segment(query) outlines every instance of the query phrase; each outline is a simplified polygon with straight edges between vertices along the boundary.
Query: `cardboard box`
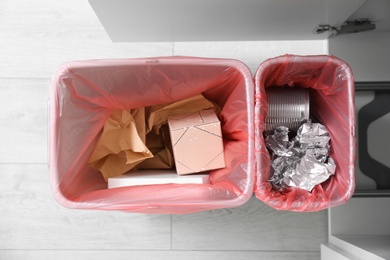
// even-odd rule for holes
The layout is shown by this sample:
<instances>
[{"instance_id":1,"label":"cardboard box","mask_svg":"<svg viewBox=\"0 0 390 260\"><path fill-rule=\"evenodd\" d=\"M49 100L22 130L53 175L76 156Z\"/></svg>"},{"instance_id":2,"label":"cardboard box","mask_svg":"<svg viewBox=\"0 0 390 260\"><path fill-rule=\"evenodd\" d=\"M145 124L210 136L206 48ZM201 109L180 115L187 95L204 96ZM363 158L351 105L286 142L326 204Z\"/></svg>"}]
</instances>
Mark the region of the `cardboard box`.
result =
<instances>
[{"instance_id":1,"label":"cardboard box","mask_svg":"<svg viewBox=\"0 0 390 260\"><path fill-rule=\"evenodd\" d=\"M209 184L209 174L198 174L185 176L181 176L177 174L175 170L135 170L128 173L124 174L120 176L113 177L108 179L108 188L110 189L120 187L131 186L144 185L167 184Z\"/></svg>"},{"instance_id":2,"label":"cardboard box","mask_svg":"<svg viewBox=\"0 0 390 260\"><path fill-rule=\"evenodd\" d=\"M181 175L201 172L225 167L224 153L221 126L220 122L213 109L208 109L194 113L170 116L168 120L174 157L177 173Z\"/></svg>"}]
</instances>

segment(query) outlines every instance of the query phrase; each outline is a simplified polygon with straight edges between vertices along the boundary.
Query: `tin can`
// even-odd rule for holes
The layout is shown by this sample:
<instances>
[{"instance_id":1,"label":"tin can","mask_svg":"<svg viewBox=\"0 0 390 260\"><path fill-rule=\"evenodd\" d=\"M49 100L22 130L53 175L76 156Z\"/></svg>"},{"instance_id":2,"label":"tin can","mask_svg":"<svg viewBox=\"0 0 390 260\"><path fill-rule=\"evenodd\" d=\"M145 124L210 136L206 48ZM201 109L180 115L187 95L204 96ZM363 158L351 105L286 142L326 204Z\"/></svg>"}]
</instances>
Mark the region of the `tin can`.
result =
<instances>
[{"instance_id":1,"label":"tin can","mask_svg":"<svg viewBox=\"0 0 390 260\"><path fill-rule=\"evenodd\" d=\"M266 131L270 131L274 129L279 126L284 126L288 127L292 131L296 131L300 126L303 122L309 119L310 107L310 99L309 90L302 88L280 87L274 87L266 89L266 93L268 105L268 111L266 119Z\"/></svg>"}]
</instances>

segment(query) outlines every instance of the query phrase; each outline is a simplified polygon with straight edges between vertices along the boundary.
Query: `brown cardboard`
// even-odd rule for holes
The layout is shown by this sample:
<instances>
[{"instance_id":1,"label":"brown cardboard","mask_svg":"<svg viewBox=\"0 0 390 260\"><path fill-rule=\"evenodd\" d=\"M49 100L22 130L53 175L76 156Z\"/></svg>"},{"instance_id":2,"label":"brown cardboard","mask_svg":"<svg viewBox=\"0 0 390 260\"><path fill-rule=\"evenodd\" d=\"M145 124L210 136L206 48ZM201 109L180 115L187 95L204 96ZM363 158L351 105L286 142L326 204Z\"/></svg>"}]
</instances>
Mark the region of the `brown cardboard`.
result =
<instances>
[{"instance_id":1,"label":"brown cardboard","mask_svg":"<svg viewBox=\"0 0 390 260\"><path fill-rule=\"evenodd\" d=\"M177 115L173 115L168 118L168 122L170 130L174 157L177 173L181 175L206 171L225 167L225 163L223 149L223 142L220 122L213 109L206 109L194 113Z\"/></svg>"},{"instance_id":2,"label":"brown cardboard","mask_svg":"<svg viewBox=\"0 0 390 260\"><path fill-rule=\"evenodd\" d=\"M171 103L152 106L153 107L147 107L145 112L147 121L146 130L146 134L153 130L157 135L162 124L166 124L169 116L174 115L187 114L197 112L197 111L212 108L214 108L214 104L205 98L203 95L200 94L195 96L181 100Z\"/></svg>"}]
</instances>

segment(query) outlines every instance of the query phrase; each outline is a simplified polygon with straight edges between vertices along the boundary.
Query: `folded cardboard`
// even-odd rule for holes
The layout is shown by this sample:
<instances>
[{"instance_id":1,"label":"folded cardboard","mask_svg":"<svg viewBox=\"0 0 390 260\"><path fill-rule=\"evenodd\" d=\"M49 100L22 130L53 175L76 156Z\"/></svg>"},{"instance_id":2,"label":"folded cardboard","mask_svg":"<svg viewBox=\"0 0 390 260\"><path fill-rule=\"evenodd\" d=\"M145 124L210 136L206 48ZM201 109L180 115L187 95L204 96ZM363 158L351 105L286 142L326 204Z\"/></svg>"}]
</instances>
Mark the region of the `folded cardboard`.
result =
<instances>
[{"instance_id":1,"label":"folded cardboard","mask_svg":"<svg viewBox=\"0 0 390 260\"><path fill-rule=\"evenodd\" d=\"M221 126L220 122L213 109L208 109L193 113L169 116L168 120L174 157L177 173L181 175L206 171L225 167L224 153Z\"/></svg>"}]
</instances>

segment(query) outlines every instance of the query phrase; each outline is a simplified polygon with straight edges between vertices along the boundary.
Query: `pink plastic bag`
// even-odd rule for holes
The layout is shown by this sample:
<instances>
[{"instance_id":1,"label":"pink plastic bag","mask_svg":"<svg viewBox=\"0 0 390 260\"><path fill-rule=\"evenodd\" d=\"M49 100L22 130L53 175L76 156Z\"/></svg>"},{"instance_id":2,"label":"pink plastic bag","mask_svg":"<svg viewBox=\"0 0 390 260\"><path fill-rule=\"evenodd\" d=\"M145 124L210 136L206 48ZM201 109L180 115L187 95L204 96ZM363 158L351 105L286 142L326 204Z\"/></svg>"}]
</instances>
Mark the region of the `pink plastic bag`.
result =
<instances>
[{"instance_id":1,"label":"pink plastic bag","mask_svg":"<svg viewBox=\"0 0 390 260\"><path fill-rule=\"evenodd\" d=\"M50 102L50 156L49 161L51 184L55 198L62 205L70 208L89 209L118 210L149 213L186 213L213 209L234 207L244 204L253 194L254 176L254 85L250 71L243 63L234 60L173 57L162 58L78 61L66 63L59 68L52 79ZM87 163L89 157L105 122L113 110L129 109L167 103L194 96L201 93L210 100L216 102L222 109L220 116L223 130L226 167L222 169L211 171L210 176L211 184L183 184L149 185L108 189L102 175L90 167Z\"/></svg>"},{"instance_id":2,"label":"pink plastic bag","mask_svg":"<svg viewBox=\"0 0 390 260\"><path fill-rule=\"evenodd\" d=\"M255 143L257 167L256 174L255 193L256 197L275 209L297 211L317 211L345 203L353 195L355 184L355 165L356 153L354 83L351 70L347 64L333 56L300 56L286 55L267 60L260 65L255 76L256 99L255 110ZM331 151L330 156L335 160L337 168L335 175L322 184L317 186L310 192L296 188L290 188L281 193L273 189L268 180L270 172L270 156L266 148L263 136L265 117L268 109L266 99L265 88L285 86L311 88L310 94L311 98L311 109L322 124L328 128L331 138Z\"/></svg>"},{"instance_id":3,"label":"pink plastic bag","mask_svg":"<svg viewBox=\"0 0 390 260\"><path fill-rule=\"evenodd\" d=\"M255 76L255 90L251 73L245 65L235 60L177 57L113 60L98 60L69 62L59 68L52 79L50 103L50 124L49 161L51 184L54 195L58 202L69 208L115 210L149 213L187 213L213 209L234 207L244 204L254 192L258 198L276 209L298 211L316 211L345 203L352 196L354 188L354 166L356 154L355 131L355 113L353 75L348 65L335 57L323 56L297 56L287 55L268 60L261 64ZM102 175L86 164L105 122L113 110L137 108L176 101L201 93L222 107L221 118L224 140L226 168L210 172L210 184L174 184L125 187L108 190ZM263 134L267 105L264 88L283 85L311 88L312 109L330 132L332 149L331 154L337 165L336 175L310 192L292 188L283 193L273 190L268 180L270 168L270 158L264 143Z\"/></svg>"}]
</instances>

